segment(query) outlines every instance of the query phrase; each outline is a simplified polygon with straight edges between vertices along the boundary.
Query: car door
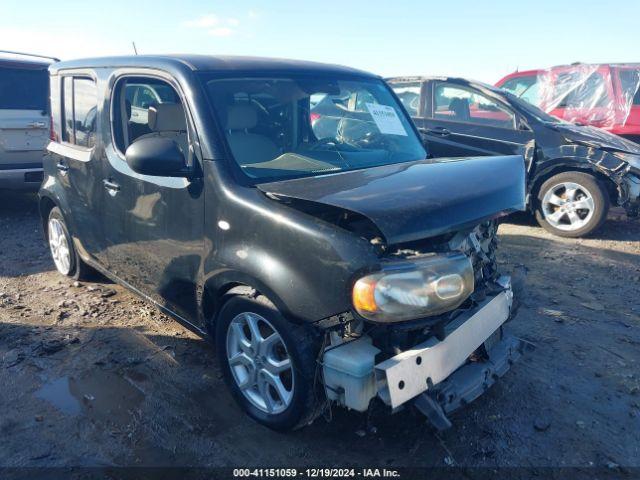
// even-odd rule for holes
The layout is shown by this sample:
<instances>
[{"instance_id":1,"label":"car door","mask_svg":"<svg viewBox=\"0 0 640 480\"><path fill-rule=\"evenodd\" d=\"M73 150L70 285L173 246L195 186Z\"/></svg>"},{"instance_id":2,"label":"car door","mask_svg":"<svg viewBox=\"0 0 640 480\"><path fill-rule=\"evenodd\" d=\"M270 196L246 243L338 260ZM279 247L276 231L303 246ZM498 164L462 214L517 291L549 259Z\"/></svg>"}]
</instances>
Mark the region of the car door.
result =
<instances>
[{"instance_id":1,"label":"car door","mask_svg":"<svg viewBox=\"0 0 640 480\"><path fill-rule=\"evenodd\" d=\"M52 77L52 98L56 99L56 103L51 105L57 139L49 143L48 154L52 158L58 183L61 187L66 205L65 209L75 242L80 250L102 263L105 259L103 228L101 216L103 204L103 191L100 184L103 172L99 157L101 145L97 138L98 124L97 108L98 104L98 93L95 79L92 72L82 71Z\"/></svg>"},{"instance_id":2,"label":"car door","mask_svg":"<svg viewBox=\"0 0 640 480\"><path fill-rule=\"evenodd\" d=\"M466 85L445 81L432 81L424 91L428 97L424 103L424 115L415 119L417 125L425 138L429 153L434 157L480 156L489 155L522 154L526 144L533 139L533 133L510 107L476 89Z\"/></svg>"},{"instance_id":3,"label":"car door","mask_svg":"<svg viewBox=\"0 0 640 480\"><path fill-rule=\"evenodd\" d=\"M42 170L42 157L44 149L49 140L49 109L48 105L49 83L47 65L9 61L0 63L0 170ZM39 171L37 175L27 176L23 180L27 182L33 181L36 185L41 182L42 175Z\"/></svg>"},{"instance_id":4,"label":"car door","mask_svg":"<svg viewBox=\"0 0 640 480\"><path fill-rule=\"evenodd\" d=\"M181 107L183 130L176 130L176 119L157 116L147 130L151 132L139 134L139 130L132 129L123 95L129 82L140 84L144 87L151 87L155 84L171 85L177 92L178 88L172 81L153 77L134 77L122 76L115 84L111 93L112 140L105 150L105 164L107 168L102 183L107 194L105 211L107 226L106 230L109 270L119 278L160 305L167 308L187 321L196 317L198 283L203 244L204 199L201 179L163 177L144 175L134 172L125 161L125 153L128 146L143 138L157 136L170 138L179 143L189 165L200 164L189 145L195 132L187 120L184 97L175 93ZM176 111L169 106L160 111ZM149 118L148 108L144 113L144 118Z\"/></svg>"}]
</instances>

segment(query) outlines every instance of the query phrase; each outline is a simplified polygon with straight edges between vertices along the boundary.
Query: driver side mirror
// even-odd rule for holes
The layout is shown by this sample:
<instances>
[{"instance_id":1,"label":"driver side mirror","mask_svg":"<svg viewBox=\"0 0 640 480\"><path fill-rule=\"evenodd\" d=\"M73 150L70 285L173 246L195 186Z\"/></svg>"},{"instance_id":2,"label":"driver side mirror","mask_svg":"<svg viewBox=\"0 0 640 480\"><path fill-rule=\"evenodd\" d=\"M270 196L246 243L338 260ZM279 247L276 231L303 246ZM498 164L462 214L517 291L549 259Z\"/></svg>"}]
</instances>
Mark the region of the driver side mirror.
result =
<instances>
[{"instance_id":1,"label":"driver side mirror","mask_svg":"<svg viewBox=\"0 0 640 480\"><path fill-rule=\"evenodd\" d=\"M157 137L149 137L137 140L128 147L125 153L125 159L130 168L136 172L141 174L153 176L178 177L188 177L191 173L186 164L185 157L175 141L167 138Z\"/></svg>"}]
</instances>

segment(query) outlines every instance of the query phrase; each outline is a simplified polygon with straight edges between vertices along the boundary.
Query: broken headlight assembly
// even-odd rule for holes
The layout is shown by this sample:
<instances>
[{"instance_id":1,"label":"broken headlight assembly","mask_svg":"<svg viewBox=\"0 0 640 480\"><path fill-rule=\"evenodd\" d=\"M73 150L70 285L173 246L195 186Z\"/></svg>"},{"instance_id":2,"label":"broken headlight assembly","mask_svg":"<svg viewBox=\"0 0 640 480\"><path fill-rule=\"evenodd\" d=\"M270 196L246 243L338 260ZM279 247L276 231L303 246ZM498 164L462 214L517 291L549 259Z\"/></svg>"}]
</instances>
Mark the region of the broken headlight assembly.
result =
<instances>
[{"instance_id":1,"label":"broken headlight assembly","mask_svg":"<svg viewBox=\"0 0 640 480\"><path fill-rule=\"evenodd\" d=\"M390 263L380 271L362 277L355 282L352 292L352 303L358 314L368 320L380 322L395 322L433 316L453 309L459 306L474 290L474 275L472 263L466 255L460 253L444 255L434 255L430 257L409 262Z\"/></svg>"}]
</instances>

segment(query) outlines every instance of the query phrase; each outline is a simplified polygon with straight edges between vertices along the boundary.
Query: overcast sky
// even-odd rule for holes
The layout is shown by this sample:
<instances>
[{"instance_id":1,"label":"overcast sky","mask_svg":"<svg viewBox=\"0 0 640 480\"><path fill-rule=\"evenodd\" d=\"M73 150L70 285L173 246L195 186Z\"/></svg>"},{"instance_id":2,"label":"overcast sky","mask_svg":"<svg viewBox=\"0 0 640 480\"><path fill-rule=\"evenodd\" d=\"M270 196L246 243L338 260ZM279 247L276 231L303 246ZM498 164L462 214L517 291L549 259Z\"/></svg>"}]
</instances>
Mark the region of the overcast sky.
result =
<instances>
[{"instance_id":1,"label":"overcast sky","mask_svg":"<svg viewBox=\"0 0 640 480\"><path fill-rule=\"evenodd\" d=\"M133 53L131 42L135 41L140 53L191 53L252 55L304 59L354 66L386 76L410 74L443 74L464 76L493 83L511 71L575 62L625 62L640 61L637 51L640 2L631 0L606 2L565 0L509 1L426 0L416 1L335 0L205 1L115 0L89 1L0 0L0 48L52 55L63 59Z\"/></svg>"}]
</instances>

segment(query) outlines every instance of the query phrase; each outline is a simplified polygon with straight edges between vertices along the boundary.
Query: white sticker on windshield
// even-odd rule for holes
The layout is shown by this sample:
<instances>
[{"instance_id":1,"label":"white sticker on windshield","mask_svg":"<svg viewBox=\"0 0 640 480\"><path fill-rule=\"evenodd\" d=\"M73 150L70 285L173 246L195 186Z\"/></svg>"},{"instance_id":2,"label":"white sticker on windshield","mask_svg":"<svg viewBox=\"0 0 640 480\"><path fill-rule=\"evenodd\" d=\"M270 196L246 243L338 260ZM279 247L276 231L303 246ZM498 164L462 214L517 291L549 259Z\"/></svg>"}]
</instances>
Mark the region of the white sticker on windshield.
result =
<instances>
[{"instance_id":1,"label":"white sticker on windshield","mask_svg":"<svg viewBox=\"0 0 640 480\"><path fill-rule=\"evenodd\" d=\"M386 134L407 136L407 133L402 124L394 108L390 106L378 104L366 103L366 106L381 133Z\"/></svg>"}]
</instances>

